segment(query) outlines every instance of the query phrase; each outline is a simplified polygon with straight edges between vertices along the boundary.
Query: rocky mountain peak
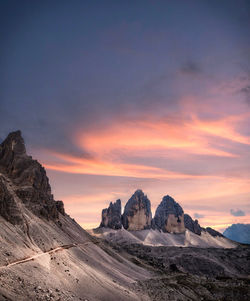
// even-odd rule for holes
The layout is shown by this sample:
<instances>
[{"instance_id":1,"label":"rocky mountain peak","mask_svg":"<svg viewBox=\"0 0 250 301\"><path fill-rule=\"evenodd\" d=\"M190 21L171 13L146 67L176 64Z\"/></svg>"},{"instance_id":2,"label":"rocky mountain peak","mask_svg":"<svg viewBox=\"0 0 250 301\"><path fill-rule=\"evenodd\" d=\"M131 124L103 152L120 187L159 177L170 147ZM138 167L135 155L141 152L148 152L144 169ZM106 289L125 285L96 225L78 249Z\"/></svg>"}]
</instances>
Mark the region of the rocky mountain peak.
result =
<instances>
[{"instance_id":1,"label":"rocky mountain peak","mask_svg":"<svg viewBox=\"0 0 250 301\"><path fill-rule=\"evenodd\" d=\"M184 213L182 208L171 196L167 195L165 196L164 196L161 202L157 208L156 211L154 219L154 225L156 228L165 232L176 233L181 233L185 232L184 217Z\"/></svg>"},{"instance_id":2,"label":"rocky mountain peak","mask_svg":"<svg viewBox=\"0 0 250 301\"><path fill-rule=\"evenodd\" d=\"M46 171L38 161L32 159L32 157L27 155L24 140L21 134L21 131L16 131L9 134L5 140L0 144L0 167L1 187L5 186L6 189L1 189L5 196L2 197L0 206L2 209L2 216L9 216L9 220L13 221L17 219L11 217L17 215L18 208L21 208L20 204L24 204L30 210L37 215L46 217L48 219L57 219L60 211L62 214L64 211L62 202L56 203L53 198L49 181L46 175Z\"/></svg>"},{"instance_id":3,"label":"rocky mountain peak","mask_svg":"<svg viewBox=\"0 0 250 301\"><path fill-rule=\"evenodd\" d=\"M20 130L17 131L13 132L12 132L8 135L3 146L4 147L11 150L15 155L26 155L26 150L23 138Z\"/></svg>"},{"instance_id":4,"label":"rocky mountain peak","mask_svg":"<svg viewBox=\"0 0 250 301\"><path fill-rule=\"evenodd\" d=\"M101 227L107 227L113 229L118 229L122 228L121 217L121 200L119 199L114 202L113 204L111 201L109 207L102 210L102 220L100 226Z\"/></svg>"},{"instance_id":5,"label":"rocky mountain peak","mask_svg":"<svg viewBox=\"0 0 250 301\"><path fill-rule=\"evenodd\" d=\"M143 192L143 191L138 189L135 192L128 201L125 206L124 213L122 219L123 225L125 229L132 230L141 230L151 228L152 215L151 210L151 205L150 201L147 197Z\"/></svg>"}]
</instances>

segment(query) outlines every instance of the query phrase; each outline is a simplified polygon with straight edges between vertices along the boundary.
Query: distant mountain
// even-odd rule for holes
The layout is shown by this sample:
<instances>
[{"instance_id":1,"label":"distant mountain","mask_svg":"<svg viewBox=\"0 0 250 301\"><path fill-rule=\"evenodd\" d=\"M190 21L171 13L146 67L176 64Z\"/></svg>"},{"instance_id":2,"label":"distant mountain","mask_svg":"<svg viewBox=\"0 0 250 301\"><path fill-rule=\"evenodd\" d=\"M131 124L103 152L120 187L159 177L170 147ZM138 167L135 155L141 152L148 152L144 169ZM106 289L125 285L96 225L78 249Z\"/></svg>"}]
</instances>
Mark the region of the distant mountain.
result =
<instances>
[{"instance_id":1,"label":"distant mountain","mask_svg":"<svg viewBox=\"0 0 250 301\"><path fill-rule=\"evenodd\" d=\"M248 244L250 244L250 224L243 224L237 223L239 224L233 224L224 231L224 236L228 238L237 242Z\"/></svg>"},{"instance_id":2,"label":"distant mountain","mask_svg":"<svg viewBox=\"0 0 250 301\"><path fill-rule=\"evenodd\" d=\"M198 220L193 220L188 214L184 214L184 210L171 196L167 195L163 197L161 202L157 207L154 218L152 218L151 203L142 190L138 189L127 202L124 209L124 213L121 212L121 200L119 199L114 203L110 203L109 207L102 210L102 220L99 228L93 229L90 233L111 242L128 243L136 243L145 245L164 246L174 246L208 248L236 248L237 244L229 240L219 232L209 227L205 228L200 226Z\"/></svg>"}]
</instances>

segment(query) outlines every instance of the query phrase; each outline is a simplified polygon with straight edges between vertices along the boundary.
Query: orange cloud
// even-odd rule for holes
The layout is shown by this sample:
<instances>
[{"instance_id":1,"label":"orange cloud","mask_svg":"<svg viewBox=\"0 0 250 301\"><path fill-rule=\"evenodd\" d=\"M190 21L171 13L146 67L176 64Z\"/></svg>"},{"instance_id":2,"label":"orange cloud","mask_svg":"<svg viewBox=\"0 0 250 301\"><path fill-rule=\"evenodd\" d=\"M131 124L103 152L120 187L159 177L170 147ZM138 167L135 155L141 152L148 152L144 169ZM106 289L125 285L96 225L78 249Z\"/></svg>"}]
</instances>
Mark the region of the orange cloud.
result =
<instances>
[{"instance_id":1,"label":"orange cloud","mask_svg":"<svg viewBox=\"0 0 250 301\"><path fill-rule=\"evenodd\" d=\"M233 138L233 131L230 132L226 124L222 121L216 124L210 123L203 123L198 120L176 122L173 124L170 123L173 121L137 120L136 121L122 122L115 123L108 127L94 132L82 134L81 132L76 135L76 143L80 144L80 146L97 155L97 156L110 155L113 151L131 152L139 154L145 152L157 151L163 154L169 149L177 149L186 153L217 156L232 157L236 155L217 147L212 147L209 142L207 137L204 137L204 133L216 136L219 134L216 132L217 126L220 133L220 137L224 135L227 139L231 132ZM246 141L240 135L237 140Z\"/></svg>"},{"instance_id":2,"label":"orange cloud","mask_svg":"<svg viewBox=\"0 0 250 301\"><path fill-rule=\"evenodd\" d=\"M239 125L250 117L246 113L241 115L229 116L214 120L200 119L195 115L177 120L168 118L155 120L151 118L142 117L135 120L120 120L102 128L85 131L79 130L73 137L73 143L91 155L89 158L81 157L58 152L47 151L43 161L44 166L48 169L70 174L133 177L141 178L136 182L132 179L126 179L126 184L129 189L120 187L114 195L109 187L104 186L100 195L93 190L93 195L70 195L59 198L64 200L67 211L86 228L92 228L99 225L101 210L106 207L108 202L121 197L124 205L134 188L141 188L148 194L152 202L153 211L159 203L163 195L169 194L179 201L185 210L185 205L190 209L205 205L216 208L213 212L210 208L198 211L205 216L200 222L202 226L210 226L221 230L237 220L228 213L224 213L225 207L231 208L229 204L234 204L235 200L239 200L243 206L247 206L246 201L250 191L249 173L244 171L242 167L246 168L247 157L241 158L241 147L250 147L250 137L242 134L238 130ZM181 164L174 165L180 161L185 163L199 154L199 160L193 161L196 166L187 164L188 168L182 169ZM170 164L160 166L161 158ZM172 168L176 166L178 171L167 170L172 163ZM139 164L136 158L143 158L143 164ZM209 169L209 163L219 165ZM202 162L201 156L205 157L206 163ZM249 221L249 216L245 216L244 220ZM191 170L189 174L181 170ZM90 181L96 181L92 177ZM155 161L158 165L154 166Z\"/></svg>"},{"instance_id":3,"label":"orange cloud","mask_svg":"<svg viewBox=\"0 0 250 301\"><path fill-rule=\"evenodd\" d=\"M243 114L245 115L231 116L213 121L208 121L200 120L196 117L193 118L193 123L190 125L193 129L195 131L197 130L203 133L206 133L213 136L217 136L222 138L241 143L250 145L250 137L239 134L235 129L237 123L245 119L245 118L249 118L249 114Z\"/></svg>"},{"instance_id":4,"label":"orange cloud","mask_svg":"<svg viewBox=\"0 0 250 301\"><path fill-rule=\"evenodd\" d=\"M73 161L73 165L69 158L65 163L57 164L50 164L44 163L45 168L58 171L70 173L82 174L97 175L115 176L132 177L147 178L170 179L205 178L215 178L215 176L207 175L194 175L182 173L173 172L165 170L160 168L147 166L146 165L130 164L116 163L97 161L92 162L91 160L86 162L84 158L82 162L77 160L78 164L74 163L75 159L76 158L72 157ZM58 153L58 157L65 156Z\"/></svg>"},{"instance_id":5,"label":"orange cloud","mask_svg":"<svg viewBox=\"0 0 250 301\"><path fill-rule=\"evenodd\" d=\"M211 121L201 120L195 115L190 119L176 121L168 119L162 120L154 120L144 118L132 121L123 121L115 122L110 125L103 128L82 133L82 131L77 132L74 138L77 145L92 155L92 158L82 158L56 152L50 152L50 155L56 159L44 164L46 168L63 172L96 175L103 175L133 177L170 179L213 177L210 175L196 175L178 172L169 171L163 168L140 164L123 162L121 155L139 157L165 157L171 160L171 156L178 157L182 157L188 155L201 155L218 156L228 158L234 158L239 155L228 150L225 141L218 143L213 142L213 137L220 138L249 145L250 143L250 137L239 134L236 130L236 123L247 117L238 115Z\"/></svg>"}]
</instances>

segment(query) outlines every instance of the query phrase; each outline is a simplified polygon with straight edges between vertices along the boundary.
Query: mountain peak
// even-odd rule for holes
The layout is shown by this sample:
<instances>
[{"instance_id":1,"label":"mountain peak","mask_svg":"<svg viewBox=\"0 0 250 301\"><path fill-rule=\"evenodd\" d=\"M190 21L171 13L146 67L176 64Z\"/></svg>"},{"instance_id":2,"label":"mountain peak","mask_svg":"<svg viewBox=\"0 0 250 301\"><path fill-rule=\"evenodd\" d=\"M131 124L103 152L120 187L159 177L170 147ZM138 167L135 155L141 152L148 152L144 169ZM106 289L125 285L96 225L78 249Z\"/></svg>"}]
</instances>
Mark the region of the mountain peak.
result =
<instances>
[{"instance_id":1,"label":"mountain peak","mask_svg":"<svg viewBox=\"0 0 250 301\"><path fill-rule=\"evenodd\" d=\"M51 192L51 188L45 170L39 162L32 159L32 157L27 155L24 140L20 131L16 131L10 133L0 146L0 174L1 186L5 187L4 194L1 199L5 201L3 206L4 210L0 211L0 215L9 217L7 218L15 223L16 218L15 217L18 213L21 209L23 204L35 214L38 216L42 216L46 218L55 220L58 219L59 213L65 214L64 213L63 203L55 201ZM7 185L8 181L13 184L12 189ZM22 212L19 212L19 215L22 216Z\"/></svg>"},{"instance_id":2,"label":"mountain peak","mask_svg":"<svg viewBox=\"0 0 250 301\"><path fill-rule=\"evenodd\" d=\"M125 229L134 230L140 230L147 229L151 228L152 215L151 210L151 205L150 201L147 197L143 192L143 191L139 189L135 191L135 192L128 201L125 206L125 207L122 219L123 219L123 225Z\"/></svg>"},{"instance_id":3,"label":"mountain peak","mask_svg":"<svg viewBox=\"0 0 250 301\"><path fill-rule=\"evenodd\" d=\"M22 134L20 130L16 130L18 131L11 132L7 137L1 144L1 149L5 150L6 153L6 151L10 151L12 152L16 155L22 155L26 154L26 150L23 137L22 138Z\"/></svg>"},{"instance_id":4,"label":"mountain peak","mask_svg":"<svg viewBox=\"0 0 250 301\"><path fill-rule=\"evenodd\" d=\"M165 195L156 210L154 221L155 227L165 232L176 233L181 233L185 232L184 217L184 212L182 208L173 198L168 195Z\"/></svg>"},{"instance_id":5,"label":"mountain peak","mask_svg":"<svg viewBox=\"0 0 250 301\"><path fill-rule=\"evenodd\" d=\"M108 227L114 229L119 229L122 227L121 218L121 200L119 199L114 202L113 204L111 201L109 207L102 210L102 220L100 226L101 227Z\"/></svg>"}]
</instances>

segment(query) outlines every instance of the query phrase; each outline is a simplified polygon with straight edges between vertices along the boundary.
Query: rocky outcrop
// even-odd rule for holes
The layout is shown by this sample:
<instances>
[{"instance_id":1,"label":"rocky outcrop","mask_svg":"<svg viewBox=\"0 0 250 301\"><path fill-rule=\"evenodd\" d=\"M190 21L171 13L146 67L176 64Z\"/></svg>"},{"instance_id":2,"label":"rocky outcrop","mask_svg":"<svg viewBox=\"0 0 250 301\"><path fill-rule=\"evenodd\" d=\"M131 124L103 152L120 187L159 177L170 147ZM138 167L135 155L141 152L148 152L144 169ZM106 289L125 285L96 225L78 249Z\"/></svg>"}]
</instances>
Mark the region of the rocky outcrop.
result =
<instances>
[{"instance_id":1,"label":"rocky outcrop","mask_svg":"<svg viewBox=\"0 0 250 301\"><path fill-rule=\"evenodd\" d=\"M101 227L107 227L113 229L120 229L122 228L121 217L121 201L119 198L117 201L113 203L111 201L109 207L102 210L102 220L100 226Z\"/></svg>"},{"instance_id":2,"label":"rocky outcrop","mask_svg":"<svg viewBox=\"0 0 250 301\"><path fill-rule=\"evenodd\" d=\"M59 212L63 215L65 215L65 212L64 205L63 201L59 200L60 201L56 201L56 207L58 211Z\"/></svg>"},{"instance_id":3,"label":"rocky outcrop","mask_svg":"<svg viewBox=\"0 0 250 301\"><path fill-rule=\"evenodd\" d=\"M194 221L188 214L184 214L184 222L185 228L189 230L198 235L201 235L202 228L200 226L197 219Z\"/></svg>"},{"instance_id":4,"label":"rocky outcrop","mask_svg":"<svg viewBox=\"0 0 250 301\"><path fill-rule=\"evenodd\" d=\"M128 201L125 206L124 212L122 218L123 227L128 230L134 230L132 231L139 230L147 229L151 228L152 215L151 210L151 205L149 200L145 194L141 191L143 190L137 190Z\"/></svg>"},{"instance_id":5,"label":"rocky outcrop","mask_svg":"<svg viewBox=\"0 0 250 301\"><path fill-rule=\"evenodd\" d=\"M163 231L164 232L175 233L184 233L185 231L184 218L184 213L182 207L171 197L167 195L163 197L162 201L158 207L157 207L154 219L154 226L155 228Z\"/></svg>"},{"instance_id":6,"label":"rocky outcrop","mask_svg":"<svg viewBox=\"0 0 250 301\"><path fill-rule=\"evenodd\" d=\"M0 215L9 222L13 224L22 224L23 222L23 218L22 214L19 209L18 203L16 201L14 196L11 192L11 190L9 186L10 184L8 183L3 175L1 175L0 178Z\"/></svg>"},{"instance_id":7,"label":"rocky outcrop","mask_svg":"<svg viewBox=\"0 0 250 301\"><path fill-rule=\"evenodd\" d=\"M12 182L13 186L12 188L17 197L21 200L23 204L35 214L46 218L55 220L59 218L59 213L64 213L63 204L55 202L51 193L51 188L45 170L38 161L32 159L32 157L27 155L25 145L20 130L9 134L5 140L0 144L0 173L2 174ZM6 215L2 211L2 216Z\"/></svg>"},{"instance_id":8,"label":"rocky outcrop","mask_svg":"<svg viewBox=\"0 0 250 301\"><path fill-rule=\"evenodd\" d=\"M214 237L219 236L220 237L224 237L223 234L222 234L219 232L209 227L206 227L204 230L210 234L210 235Z\"/></svg>"}]
</instances>

